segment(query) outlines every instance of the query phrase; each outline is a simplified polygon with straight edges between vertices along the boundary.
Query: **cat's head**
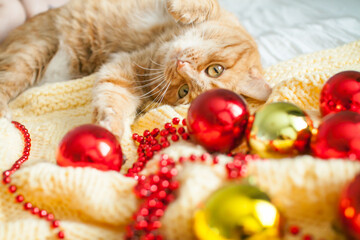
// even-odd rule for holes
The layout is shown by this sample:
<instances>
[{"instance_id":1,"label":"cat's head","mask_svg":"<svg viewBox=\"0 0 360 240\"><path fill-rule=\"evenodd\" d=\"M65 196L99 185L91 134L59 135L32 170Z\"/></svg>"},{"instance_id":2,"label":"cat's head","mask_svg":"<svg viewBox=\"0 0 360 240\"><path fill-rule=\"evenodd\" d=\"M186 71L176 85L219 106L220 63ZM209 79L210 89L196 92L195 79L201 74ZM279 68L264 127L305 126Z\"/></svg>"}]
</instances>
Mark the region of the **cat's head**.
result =
<instances>
[{"instance_id":1,"label":"cat's head","mask_svg":"<svg viewBox=\"0 0 360 240\"><path fill-rule=\"evenodd\" d=\"M180 104L189 103L200 94L205 91L215 88L225 88L246 96L256 99L264 101L268 98L271 92L271 88L264 80L262 76L262 68L259 54L256 43L250 35L230 15L223 21L209 21L189 28L182 34L177 36L171 41L160 47L154 57L151 68L157 68L164 67L165 77L166 81L161 84L161 86L157 86L158 90L167 91L163 99L164 103L175 105Z\"/></svg>"}]
</instances>

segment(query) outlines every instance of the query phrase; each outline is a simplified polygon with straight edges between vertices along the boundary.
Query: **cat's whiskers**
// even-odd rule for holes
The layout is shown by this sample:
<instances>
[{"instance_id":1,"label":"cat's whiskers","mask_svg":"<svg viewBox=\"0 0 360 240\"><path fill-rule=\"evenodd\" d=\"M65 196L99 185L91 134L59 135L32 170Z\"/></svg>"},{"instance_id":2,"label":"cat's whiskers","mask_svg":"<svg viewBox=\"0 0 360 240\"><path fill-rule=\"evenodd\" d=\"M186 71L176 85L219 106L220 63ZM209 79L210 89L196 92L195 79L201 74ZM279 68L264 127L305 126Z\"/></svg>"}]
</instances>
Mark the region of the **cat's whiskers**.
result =
<instances>
[{"instance_id":1,"label":"cat's whiskers","mask_svg":"<svg viewBox=\"0 0 360 240\"><path fill-rule=\"evenodd\" d=\"M148 109L155 103L158 102L156 105L157 108L161 103L171 83L171 81L168 82L170 83L168 83L164 86L158 91L155 93L159 93L154 100L151 100L153 101L146 106L146 107L141 110L141 112L137 113L136 117L138 117L140 115ZM159 97L161 98L160 102L156 101L160 98ZM165 90L165 91L162 90L166 89Z\"/></svg>"},{"instance_id":2,"label":"cat's whiskers","mask_svg":"<svg viewBox=\"0 0 360 240\"><path fill-rule=\"evenodd\" d=\"M147 97L155 95L155 94L160 91L158 91L154 93L152 93L156 90L158 90L157 88L161 86L166 80L165 77L161 78L159 81L161 82L150 91L140 96L139 95L140 99L142 99L147 98Z\"/></svg>"},{"instance_id":3,"label":"cat's whiskers","mask_svg":"<svg viewBox=\"0 0 360 240\"><path fill-rule=\"evenodd\" d=\"M134 62L135 65L144 70L153 71L164 71L165 69L166 68L162 68L154 69L148 68L141 66Z\"/></svg>"},{"instance_id":4,"label":"cat's whiskers","mask_svg":"<svg viewBox=\"0 0 360 240\"><path fill-rule=\"evenodd\" d=\"M158 75L150 79L144 80L136 80L140 83L144 83L151 82L159 78L159 77L163 77L164 75L163 71L162 73L158 73Z\"/></svg>"},{"instance_id":5,"label":"cat's whiskers","mask_svg":"<svg viewBox=\"0 0 360 240\"><path fill-rule=\"evenodd\" d=\"M138 76L142 76L143 77L156 75L161 73L164 71L157 71L159 72L155 72L144 74L135 74Z\"/></svg>"},{"instance_id":6,"label":"cat's whiskers","mask_svg":"<svg viewBox=\"0 0 360 240\"><path fill-rule=\"evenodd\" d=\"M158 66L163 67L164 67L165 69L166 65L155 62L152 58L149 58L152 63Z\"/></svg>"},{"instance_id":7,"label":"cat's whiskers","mask_svg":"<svg viewBox=\"0 0 360 240\"><path fill-rule=\"evenodd\" d=\"M167 91L168 91L168 90L170 86L171 82L170 80L163 94L162 95L161 99L160 100L157 105L158 108L161 104L165 96Z\"/></svg>"},{"instance_id":8,"label":"cat's whiskers","mask_svg":"<svg viewBox=\"0 0 360 240\"><path fill-rule=\"evenodd\" d=\"M155 88L159 86L161 83L162 82L164 81L164 76L159 76L156 80L152 80L152 81L146 84L139 86L133 88L136 89L142 89L142 88L150 86L156 84L160 82L160 84L158 84Z\"/></svg>"}]
</instances>

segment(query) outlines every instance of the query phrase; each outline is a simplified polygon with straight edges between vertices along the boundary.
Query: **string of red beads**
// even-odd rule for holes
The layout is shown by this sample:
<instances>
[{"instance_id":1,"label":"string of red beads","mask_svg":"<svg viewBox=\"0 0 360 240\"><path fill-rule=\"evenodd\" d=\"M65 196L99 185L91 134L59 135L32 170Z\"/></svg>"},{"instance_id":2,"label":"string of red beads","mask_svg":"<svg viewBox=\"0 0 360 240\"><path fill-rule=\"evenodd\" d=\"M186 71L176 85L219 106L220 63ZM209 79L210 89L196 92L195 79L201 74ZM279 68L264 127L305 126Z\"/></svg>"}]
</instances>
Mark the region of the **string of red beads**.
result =
<instances>
[{"instance_id":1,"label":"string of red beads","mask_svg":"<svg viewBox=\"0 0 360 240\"><path fill-rule=\"evenodd\" d=\"M125 240L135 239L152 240L161 240L165 238L158 233L158 229L162 226L160 220L169 204L175 199L175 190L179 188L179 183L175 179L178 173L175 160L166 155L162 155L159 164L157 173L147 176L139 175L139 172L145 167L147 162L152 159L155 153L171 145L167 138L171 135L171 139L174 143L179 139L177 133L185 140L190 139L184 127L177 128L173 125L178 125L181 121L177 118L173 118L172 123L165 123L164 129L160 130L156 128L151 131L146 129L141 137L138 133L133 135L133 140L139 142L138 152L139 156L138 160L128 172L127 176L135 177L138 182L134 189L135 193L138 198L143 200L138 210L133 216L133 222L127 226ZM226 164L227 175L229 179L235 179L242 178L246 173L246 165L248 161L259 159L257 156L239 154L234 156L233 162ZM194 162L206 162L209 158L209 154L204 154L200 156L192 155L188 157L180 157L178 161L181 165L187 161ZM216 156L213 156L212 164L218 164L220 159ZM185 118L182 122L183 126L186 126ZM160 144L157 139L155 138L159 138Z\"/></svg>"},{"instance_id":2,"label":"string of red beads","mask_svg":"<svg viewBox=\"0 0 360 240\"><path fill-rule=\"evenodd\" d=\"M170 146L171 142L176 142L180 140L180 138L187 140L190 138L184 127L186 123L183 119L182 124L184 126L179 126L180 122L180 118L173 118L171 123L165 123L163 129L155 128L151 131L145 130L142 136L136 133L132 134L132 139L139 144L137 149L138 155L138 159L128 171L126 176L131 177L138 179L138 173L142 171L148 161L153 157L155 153Z\"/></svg>"},{"instance_id":3,"label":"string of red beads","mask_svg":"<svg viewBox=\"0 0 360 240\"><path fill-rule=\"evenodd\" d=\"M31 203L25 200L24 196L16 191L18 190L17 185L11 184L11 177L17 170L21 168L22 164L28 160L30 154L31 146L31 140L30 135L28 131L25 126L17 122L13 121L13 125L22 133L24 141L24 147L22 155L12 166L11 168L3 172L2 177L3 175L2 182L4 185L8 185L8 190L10 193L15 195L15 199L16 203L22 204L25 211L29 211L30 213L48 221L54 229L60 228L60 221L56 220L53 214L46 211L35 206ZM64 239L65 237L64 231L60 230L57 234L58 239Z\"/></svg>"},{"instance_id":4,"label":"string of red beads","mask_svg":"<svg viewBox=\"0 0 360 240\"><path fill-rule=\"evenodd\" d=\"M159 171L155 174L148 176L139 175L146 165L149 160L151 160L155 153L170 146L169 136L173 142L179 141L180 137L185 140L190 139L185 129L186 123L185 118L182 122L183 126L176 128L175 126L180 123L180 119L174 118L171 123L165 123L164 129L160 130L156 128L151 131L145 130L142 137L137 134L133 134L133 139L139 143L138 150L139 156L137 161L128 172L127 176L136 178L138 182L134 189L137 197L144 200L139 209L133 216L134 222L126 227L126 239L160 240L164 239L157 231L161 226L160 220L169 204L175 199L175 190L179 188L179 183L174 179L178 174L175 161L166 155L162 155L159 164ZM11 168L3 172L2 184L8 185L8 191L15 196L15 201L20 204L23 204L24 210L28 211L32 214L44 219L50 222L53 229L60 228L60 221L56 220L53 214L41 209L26 201L23 195L17 194L17 186L11 183L11 177L21 166L29 158L31 146L31 140L29 132L24 125L14 121L13 124L22 133L24 140L24 147L22 156L13 164ZM229 180L241 178L246 175L248 161L260 159L256 156L239 154L233 157L233 162L226 164L226 169ZM179 157L179 163L181 164L187 161L193 162L198 161L205 162L208 158L209 154L204 154L200 156L191 155L189 158ZM291 226L289 230L292 235L298 235L300 231L299 227L295 226ZM56 236L60 239L65 239L65 233L61 229ZM301 238L304 240L313 240L312 235L306 234ZM219 163L219 158L215 155L212 161L214 165Z\"/></svg>"}]
</instances>

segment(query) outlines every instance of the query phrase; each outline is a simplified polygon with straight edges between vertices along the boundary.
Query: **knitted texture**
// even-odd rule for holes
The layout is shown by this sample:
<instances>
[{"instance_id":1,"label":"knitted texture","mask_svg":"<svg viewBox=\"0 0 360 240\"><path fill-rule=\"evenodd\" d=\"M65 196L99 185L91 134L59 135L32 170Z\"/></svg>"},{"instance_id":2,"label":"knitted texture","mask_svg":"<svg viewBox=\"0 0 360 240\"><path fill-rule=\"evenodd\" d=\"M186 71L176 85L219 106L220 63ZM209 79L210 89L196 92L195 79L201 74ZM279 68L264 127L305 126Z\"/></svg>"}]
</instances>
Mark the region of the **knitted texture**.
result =
<instances>
[{"instance_id":1,"label":"knitted texture","mask_svg":"<svg viewBox=\"0 0 360 240\"><path fill-rule=\"evenodd\" d=\"M40 86L30 89L10 103L13 119L23 124L28 128L32 138L32 146L30 158L11 179L28 201L54 214L60 221L68 240L95 239L121 239L124 233L124 228L130 221L139 204L133 192L136 181L116 172L103 172L89 168L63 168L55 164L57 146L63 136L73 127L91 122L91 93L94 77L90 76L82 79ZM300 226L303 234L308 233L316 239L345 239L335 232L333 225L337 225L336 217L339 194L344 186L360 169L360 163L338 159L323 161L307 155L277 160L260 160L249 163L249 174L255 177L260 188L269 194L273 201L285 217L287 226L294 224ZM275 89L267 102L280 101L291 101L305 110L310 110L314 116L318 115L319 94L323 84L332 75L343 70L360 70L360 41L337 48L298 57L292 60L275 65L266 70L266 79ZM196 207L226 182L226 171L224 165L232 159L220 155L220 164L213 166L210 158L207 163L186 163L178 166L180 187L177 194L177 199L170 205L162 219L163 224L161 231L168 240L193 239L192 220ZM56 239L56 233L50 228L48 223L22 210L22 206L16 203L5 187L0 185L0 240L9 240ZM21 135L9 121L0 118L0 171L7 170L22 153L23 143ZM132 127L133 132L141 133L146 129L161 127L175 117L185 118L188 106L162 106L148 112L137 120ZM168 154L176 160L181 156L204 153L205 149L188 142L178 142L162 152ZM129 158L120 173L124 173L136 159L136 148L129 131L121 141L124 154ZM145 168L144 175L156 171L156 162L160 159L158 154ZM253 100L249 100L249 108L253 112L262 104ZM285 239L301 239L301 235L293 236L286 232Z\"/></svg>"}]
</instances>

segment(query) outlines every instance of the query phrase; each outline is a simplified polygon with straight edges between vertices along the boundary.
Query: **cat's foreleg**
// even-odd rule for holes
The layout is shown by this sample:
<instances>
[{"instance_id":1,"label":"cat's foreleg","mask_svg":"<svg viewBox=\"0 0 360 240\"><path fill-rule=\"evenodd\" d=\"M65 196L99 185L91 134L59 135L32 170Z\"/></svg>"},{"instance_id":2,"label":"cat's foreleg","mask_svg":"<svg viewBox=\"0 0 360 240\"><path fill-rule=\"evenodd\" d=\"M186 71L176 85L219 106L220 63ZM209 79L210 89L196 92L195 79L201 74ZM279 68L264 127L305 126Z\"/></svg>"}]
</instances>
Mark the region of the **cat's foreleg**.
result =
<instances>
[{"instance_id":1,"label":"cat's foreleg","mask_svg":"<svg viewBox=\"0 0 360 240\"><path fill-rule=\"evenodd\" d=\"M131 125L135 117L137 108L140 104L140 100L136 91L135 84L136 73L135 72L130 55L126 54L119 54L114 57L112 61L106 64L99 70L93 91L93 105L94 109L93 116L93 121L111 131L120 139L125 132L129 131Z\"/></svg>"},{"instance_id":2,"label":"cat's foreleg","mask_svg":"<svg viewBox=\"0 0 360 240\"><path fill-rule=\"evenodd\" d=\"M175 20L184 24L198 23L203 22L207 20L216 18L219 14L220 8L219 4L217 0L167 0L167 8L169 13L173 16Z\"/></svg>"},{"instance_id":3,"label":"cat's foreleg","mask_svg":"<svg viewBox=\"0 0 360 240\"><path fill-rule=\"evenodd\" d=\"M10 118L10 112L8 108L8 102L22 92L27 88L40 80L45 70L46 65L51 59L57 50L58 46L57 32L53 24L53 12L49 12L38 16L32 19L12 32L10 34L0 46L0 117L5 117Z\"/></svg>"}]
</instances>

